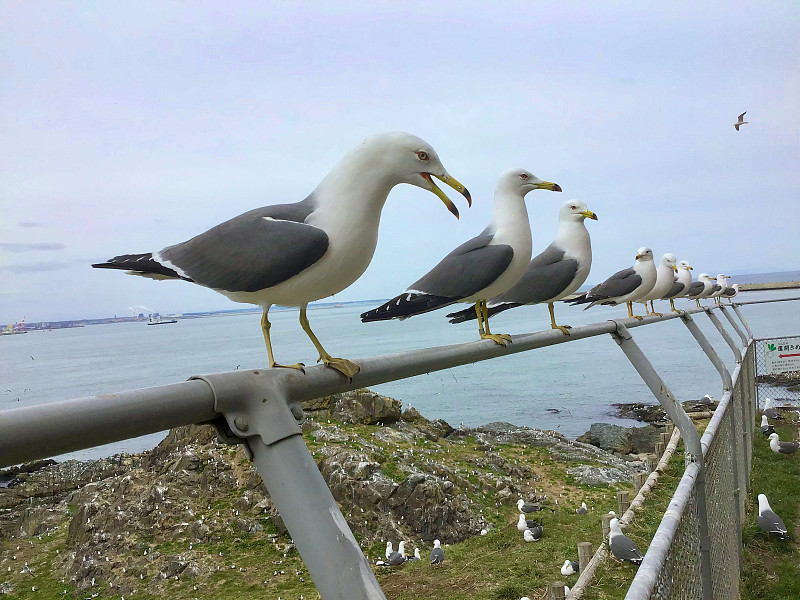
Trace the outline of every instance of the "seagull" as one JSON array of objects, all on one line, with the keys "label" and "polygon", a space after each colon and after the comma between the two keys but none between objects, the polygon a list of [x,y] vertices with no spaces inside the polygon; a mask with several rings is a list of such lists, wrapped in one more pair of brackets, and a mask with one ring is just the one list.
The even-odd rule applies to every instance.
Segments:
[{"label": "seagull", "polygon": [[758,494],[759,514],[757,518],[757,523],[762,530],[769,535],[777,537],[783,540],[789,539],[788,529],[780,517],[776,513],[772,511],[768,501],[764,494]]},{"label": "seagull", "polygon": [[714,299],[715,304],[721,304],[719,299],[724,293],[727,289],[727,281],[729,278],[729,276],[722,274],[718,274],[716,278],[717,284],[713,286],[712,293],[709,297]]},{"label": "seagull", "polygon": [[585,502],[582,502],[580,508],[576,509],[576,513],[580,515],[584,515],[587,514],[588,510]]},{"label": "seagull", "polygon": [[642,564],[643,556],[635,543],[623,534],[617,518],[612,518],[610,524],[609,547],[612,553],[618,560],[632,563],[638,565]]},{"label": "seagull", "polygon": [[776,419],[780,420],[781,416],[778,410],[774,407],[773,400],[768,397],[765,399],[764,410],[764,414],[770,419]]},{"label": "seagull", "polygon": [[[590,237],[584,223],[586,218],[597,220],[597,215],[588,209],[585,203],[575,200],[570,200],[563,205],[559,212],[559,227],[554,241],[530,262],[525,272],[517,283],[507,291],[487,301],[489,317],[505,310],[526,304],[548,303],[551,320],[551,328],[561,330],[565,335],[569,335],[570,326],[560,326],[556,324],[554,314],[554,303],[571,294],[585,282],[591,267],[592,257]],[[476,318],[475,311],[469,308],[447,315],[453,324]]]},{"label": "seagull", "polygon": [[459,302],[473,303],[478,320],[480,339],[490,339],[503,347],[512,340],[507,334],[491,334],[488,322],[487,299],[505,291],[518,281],[530,261],[532,245],[529,221],[524,199],[526,194],[536,189],[544,189],[561,192],[561,187],[554,183],[540,180],[524,169],[511,169],[501,175],[495,188],[494,207],[491,222],[482,233],[456,248],[428,273],[409,287],[406,291],[384,304],[361,315],[362,322],[368,322],[398,318],[403,319],[427,312]]},{"label": "seagull", "polygon": [[692,283],[692,276],[690,271],[693,270],[688,261],[682,260],[677,263],[677,274],[670,290],[661,298],[670,300],[671,312],[679,312],[674,305],[674,299],[686,295]]},{"label": "seagull", "polygon": [[540,506],[536,504],[530,503],[525,502],[524,500],[520,498],[517,503],[518,510],[524,513],[530,513],[535,512],[541,510]]},{"label": "seagull", "polygon": [[736,296],[739,292],[739,284],[733,284],[733,286],[727,287],[721,297],[727,298],[729,301],[729,303],[732,303],[732,298]]},{"label": "seagull", "polygon": [[523,532],[527,529],[532,529],[540,524],[539,522],[534,520],[527,520],[525,514],[520,514],[517,526],[518,531]]},{"label": "seagull", "polygon": [[434,547],[431,552],[430,557],[430,564],[434,565],[438,565],[442,563],[445,559],[445,555],[443,550],[440,545],[440,540],[436,539],[434,542]]},{"label": "seagull", "polygon": [[766,436],[770,436],[771,434],[776,433],[774,427],[768,423],[767,415],[762,415],[761,420],[761,424],[760,429],[761,433]]},{"label": "seagull", "polygon": [[401,541],[398,546],[398,551],[392,552],[387,558],[386,565],[391,566],[398,566],[402,564],[406,559],[404,550],[405,542]]},{"label": "seagull", "polygon": [[743,120],[744,116],[745,115],[747,111],[745,111],[738,116],[738,121],[735,123],[733,125],[737,131],[739,131],[739,127],[744,124],[748,124],[749,122]]},{"label": "seagull", "polygon": [[560,571],[562,575],[567,576],[575,574],[579,572],[579,565],[578,561],[565,560],[564,564],[562,566]]},{"label": "seagull", "polygon": [[657,274],[653,259],[652,250],[646,247],[642,247],[637,251],[634,266],[620,271],[611,276],[604,282],[594,287],[588,292],[564,301],[574,305],[586,303],[591,303],[585,308],[589,308],[598,304],[608,305],[627,304],[629,318],[644,318],[633,314],[633,302],[638,301],[651,291],[656,282]]},{"label": "seagull", "polygon": [[385,553],[385,557],[388,559],[390,555],[394,552],[393,546],[391,541],[387,541],[386,549]]},{"label": "seagull", "polygon": [[714,278],[705,273],[701,273],[698,277],[697,281],[693,282],[690,286],[686,296],[687,298],[696,300],[698,309],[701,307],[699,300],[702,298],[706,298],[712,293]]},{"label": "seagull", "polygon": [[[677,270],[676,264],[677,260],[676,256],[670,252],[663,255],[656,271],[657,275],[655,284],[649,293],[640,300],[644,305],[647,315],[663,316],[655,311],[653,301],[662,298],[664,294],[671,290]],[[648,310],[647,304],[648,300],[650,303],[650,310]]]},{"label": "seagull", "polygon": [[536,524],[533,528],[527,529],[523,532],[523,537],[525,542],[535,542],[540,540],[543,534],[543,526],[540,524]]},{"label": "seagull", "polygon": [[[471,205],[471,198],[465,187],[447,173],[434,149],[422,139],[407,133],[396,132],[375,135],[365,140],[342,159],[308,197],[298,203],[273,205],[251,210],[186,241],[155,252],[120,255],[92,267],[124,270],[131,274],[157,279],[185,280],[214,290],[234,301],[259,305],[263,310],[261,324],[270,367],[284,367],[274,360],[270,335],[269,309],[274,304],[300,307],[299,323],[319,353],[319,361],[350,379],[360,368],[347,359],[333,357],[325,350],[311,329],[306,313],[308,304],[344,290],[361,276],[368,266],[375,251],[381,211],[392,188],[401,183],[408,183],[435,193],[457,218],[459,210],[433,181],[434,176],[464,195]],[[289,367],[302,370],[304,365],[298,363]]]},{"label": "seagull", "polygon": [[774,454],[795,454],[800,446],[799,442],[786,442],[780,441],[778,433],[771,433],[768,437],[770,441],[770,447]]},{"label": "seagull", "polygon": [[407,560],[421,560],[421,557],[419,548],[415,548],[413,556],[407,557]]}]

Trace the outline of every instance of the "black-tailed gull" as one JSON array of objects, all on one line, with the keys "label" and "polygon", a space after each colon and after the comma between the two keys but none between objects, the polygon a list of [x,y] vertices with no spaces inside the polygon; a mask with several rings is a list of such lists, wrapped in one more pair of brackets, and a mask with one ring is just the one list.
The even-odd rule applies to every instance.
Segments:
[{"label": "black-tailed gull", "polygon": [[780,517],[772,510],[768,501],[764,494],[758,494],[759,514],[757,518],[757,522],[760,528],[769,535],[777,537],[783,540],[789,539],[788,529]]},{"label": "black-tailed gull", "polygon": [[745,111],[738,116],[738,118],[737,122],[733,124],[733,125],[738,132],[740,127],[740,126],[744,124],[748,124],[748,122],[743,120],[745,115],[747,111]]},{"label": "black-tailed gull", "polygon": [[582,502],[580,507],[576,509],[576,513],[580,515],[584,515],[587,514],[588,510],[585,502]]},{"label": "black-tailed gull", "polygon": [[[489,317],[500,312],[526,304],[547,303],[551,319],[551,328],[561,330],[564,334],[569,335],[570,326],[561,326],[556,324],[554,314],[554,303],[570,295],[584,283],[591,269],[592,255],[590,237],[584,223],[586,218],[597,220],[596,214],[589,210],[585,203],[575,200],[570,200],[563,205],[559,212],[559,226],[555,239],[543,252],[533,258],[519,281],[506,292],[487,301],[488,313]],[[476,312],[470,308],[447,315],[453,324],[476,318]]]},{"label": "black-tailed gull", "polygon": [[613,555],[619,560],[634,563],[632,564],[640,565],[643,559],[643,555],[634,542],[622,533],[617,517],[610,520],[609,547]]},{"label": "black-tailed gull", "polygon": [[778,433],[769,434],[770,448],[775,454],[795,454],[800,446],[799,442],[790,442],[780,441]]},{"label": "black-tailed gull", "polygon": [[646,247],[642,247],[637,251],[634,266],[617,272],[602,283],[596,286],[587,292],[572,299],[563,301],[574,304],[590,303],[587,309],[598,304],[607,305],[627,304],[629,318],[643,319],[634,314],[632,303],[638,301],[651,291],[656,282],[657,275],[654,263],[652,250]]},{"label": "black-tailed gull", "polygon": [[688,292],[689,288],[692,283],[692,277],[691,272],[692,268],[688,261],[682,260],[677,263],[677,274],[670,289],[662,298],[670,301],[671,312],[679,312],[674,305],[674,299],[685,296]]},{"label": "black-tailed gull", "polygon": [[565,560],[565,561],[560,570],[561,574],[566,576],[573,575],[579,572],[579,562],[575,561]]},{"label": "black-tailed gull", "polygon": [[767,415],[763,414],[761,418],[760,432],[766,436],[770,436],[771,434],[776,433],[774,428],[768,421]]},{"label": "black-tailed gull", "polygon": [[388,559],[390,555],[394,552],[393,546],[391,541],[387,541],[387,543],[385,553],[385,557]]},{"label": "black-tailed gull", "polygon": [[517,503],[518,510],[524,513],[529,513],[536,512],[542,510],[540,505],[533,503],[529,503],[520,498]]},{"label": "black-tailed gull", "polygon": [[725,293],[728,288],[727,283],[729,276],[722,274],[718,274],[716,278],[717,284],[712,289],[712,294],[709,296],[714,299],[715,304],[720,304],[720,299]]},{"label": "black-tailed gull", "polygon": [[361,315],[362,322],[369,322],[393,319],[403,319],[435,310],[459,302],[474,303],[479,322],[480,339],[490,339],[504,347],[511,337],[504,334],[492,334],[489,328],[486,300],[507,290],[519,280],[530,260],[532,243],[527,211],[524,199],[526,194],[536,189],[562,191],[557,184],[540,180],[524,169],[511,169],[500,176],[495,189],[493,214],[490,224],[482,233],[456,248],[428,273],[410,286],[406,291],[384,304]]},{"label": "black-tailed gull", "polygon": [[727,287],[722,296],[730,300],[728,301],[732,304],[732,298],[736,296],[739,292],[739,284],[733,284],[733,286]]},{"label": "black-tailed gull", "polygon": [[[349,360],[333,357],[326,352],[310,328],[306,313],[308,303],[328,297],[345,289],[360,277],[368,266],[375,251],[381,211],[392,188],[401,183],[408,183],[433,192],[457,218],[457,208],[433,181],[434,176],[463,194],[471,202],[467,189],[447,173],[434,149],[424,140],[406,133],[386,133],[368,138],[343,158],[308,197],[296,204],[280,204],[252,210],[219,225],[185,242],[150,253],[120,255],[92,267],[124,270],[129,273],[156,279],[182,279],[214,290],[237,302],[256,304],[263,308],[262,328],[271,367],[281,366],[274,360],[269,332],[268,311],[273,304],[300,307],[300,324],[318,351],[320,361],[350,378],[360,369]],[[302,370],[302,364],[291,366]]]},{"label": "black-tailed gull", "polygon": [[[647,315],[663,316],[655,311],[653,302],[657,299],[662,299],[663,295],[670,291],[674,282],[675,276],[677,272],[677,259],[675,255],[671,253],[665,253],[662,257],[656,270],[656,282],[650,292],[639,301],[644,304]],[[646,306],[649,300],[651,307]]]},{"label": "black-tailed gull", "polygon": [[442,563],[445,559],[445,554],[443,550],[440,545],[440,540],[436,539],[434,542],[434,546],[431,552],[430,557],[430,564],[434,565],[438,565]]},{"label": "black-tailed gull", "polygon": [[398,551],[391,553],[387,559],[386,564],[390,566],[397,566],[402,564],[406,560],[405,551],[404,553],[405,542],[401,541],[398,546]]},{"label": "black-tailed gull", "polygon": [[536,520],[528,520],[525,514],[520,514],[518,520],[517,527],[518,531],[523,532],[527,529],[533,528],[539,524]]},{"label": "black-tailed gull", "polygon": [[542,524],[538,523],[532,527],[527,529],[523,532],[523,538],[525,542],[535,542],[540,540],[543,534],[543,528]]},{"label": "black-tailed gull", "polygon": [[706,273],[701,273],[698,277],[697,281],[693,282],[690,286],[686,296],[687,298],[695,300],[699,309],[700,305],[700,299],[709,297],[713,290],[714,283],[715,279]]},{"label": "black-tailed gull", "polygon": [[774,406],[772,398],[767,397],[765,400],[764,409],[764,413],[768,418],[773,419],[781,419],[780,413]]}]

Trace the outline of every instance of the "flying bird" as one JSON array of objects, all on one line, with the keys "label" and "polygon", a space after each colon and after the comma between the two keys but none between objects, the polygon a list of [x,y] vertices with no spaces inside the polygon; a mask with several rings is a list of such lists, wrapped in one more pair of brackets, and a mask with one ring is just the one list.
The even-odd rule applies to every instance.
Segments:
[{"label": "flying bird", "polygon": [[780,517],[772,510],[766,497],[763,493],[758,495],[759,510],[759,514],[757,518],[757,522],[762,531],[771,536],[777,537],[782,540],[789,539],[788,529]]},{"label": "flying bird", "polygon": [[634,314],[632,303],[640,300],[651,291],[656,282],[657,274],[653,259],[653,251],[645,246],[638,250],[633,267],[621,270],[587,292],[576,297],[563,301],[574,305],[586,303],[591,303],[585,308],[589,308],[598,304],[607,305],[615,305],[623,303],[627,305],[629,318],[644,318]]},{"label": "flying bird", "polygon": [[440,540],[436,539],[434,542],[434,547],[431,552],[430,557],[430,564],[434,565],[438,565],[442,563],[445,559],[445,554],[443,550],[440,545]]},{"label": "flying bird", "polygon": [[[644,304],[647,315],[663,316],[656,312],[653,304],[654,300],[662,298],[664,294],[671,290],[677,271],[676,263],[677,259],[675,255],[671,253],[666,253],[663,256],[656,270],[656,282],[650,292],[639,301]],[[650,308],[646,305],[650,301]]]},{"label": "flying bird", "polygon": [[406,291],[384,304],[361,315],[362,322],[402,319],[432,311],[458,302],[473,303],[478,320],[480,339],[490,339],[504,347],[511,337],[504,334],[492,334],[489,328],[486,300],[505,291],[517,282],[527,266],[531,256],[532,243],[528,215],[524,200],[526,194],[536,189],[544,189],[561,192],[561,187],[554,183],[540,180],[524,169],[512,169],[502,174],[496,185],[492,218],[487,228],[477,236],[456,248],[428,273],[410,286]]},{"label": "flying bird", "polygon": [[686,295],[692,283],[692,277],[691,272],[692,268],[688,261],[682,260],[677,263],[677,274],[670,290],[661,298],[670,300],[671,312],[679,312],[674,305],[674,299],[681,297]]},{"label": "flying bird", "polygon": [[[547,303],[551,319],[551,328],[561,330],[565,335],[569,335],[569,326],[556,325],[554,314],[554,302],[570,295],[584,283],[591,269],[592,255],[590,237],[584,223],[586,218],[597,220],[597,215],[588,209],[585,203],[575,200],[570,200],[563,205],[559,212],[559,227],[554,241],[541,253],[532,259],[519,281],[507,291],[489,300],[487,304],[489,317],[506,310],[527,304]],[[476,312],[470,308],[447,315],[453,324],[476,318]]]},{"label": "flying bird", "polygon": [[733,125],[738,132],[741,125],[748,124],[748,122],[743,120],[744,116],[745,115],[747,111],[745,111],[738,116],[738,118],[737,122],[733,124]]},{"label": "flying bird", "polygon": [[776,454],[795,454],[800,446],[799,442],[788,442],[780,441],[778,433],[771,433],[768,437],[770,441],[770,449]]},{"label": "flying bird", "polygon": [[638,565],[642,564],[643,555],[635,543],[622,533],[617,517],[610,520],[609,547],[613,555],[619,560],[629,562]]},{"label": "flying bird", "polygon": [[[458,210],[432,179],[436,177],[472,201],[466,188],[447,173],[434,149],[425,141],[409,133],[380,133],[366,139],[339,162],[310,195],[298,203],[273,205],[255,209],[233,218],[187,241],[153,252],[120,255],[92,267],[124,270],[131,274],[157,279],[185,280],[214,290],[234,301],[259,305],[263,310],[261,326],[266,345],[270,367],[284,367],[274,360],[270,334],[269,309],[274,304],[300,307],[299,323],[319,353],[319,361],[350,378],[359,370],[358,365],[346,359],[333,357],[325,350],[311,329],[306,312],[309,303],[338,293],[356,281],[367,268],[375,251],[381,211],[392,188],[403,182],[433,192],[457,218]],[[303,370],[299,363],[290,367]]]}]

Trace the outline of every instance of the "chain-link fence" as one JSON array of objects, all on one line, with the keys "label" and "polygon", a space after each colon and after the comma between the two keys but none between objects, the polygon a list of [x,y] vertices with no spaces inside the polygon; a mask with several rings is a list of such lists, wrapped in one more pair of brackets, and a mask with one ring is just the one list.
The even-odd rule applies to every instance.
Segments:
[{"label": "chain-link fence", "polygon": [[[651,550],[656,550],[650,561],[647,556],[626,596],[626,600],[698,600],[711,597],[726,600],[739,598],[739,588],[741,557],[741,527],[744,516],[744,502],[748,487],[755,414],[755,342],[750,341],[741,364],[732,373],[733,388],[725,393],[703,437],[704,467],[702,471],[697,463],[691,463],[687,468],[651,545]],[[708,530],[707,540],[702,535],[698,490],[705,489]],[[708,589],[704,594],[703,549],[710,551],[710,576],[707,580]]]},{"label": "chain-link fence", "polygon": [[755,366],[755,377],[758,402],[757,408],[764,409],[768,399],[772,400],[772,405],[780,411],[780,407],[800,408],[800,336],[792,336],[767,339],[759,339],[754,341]]}]

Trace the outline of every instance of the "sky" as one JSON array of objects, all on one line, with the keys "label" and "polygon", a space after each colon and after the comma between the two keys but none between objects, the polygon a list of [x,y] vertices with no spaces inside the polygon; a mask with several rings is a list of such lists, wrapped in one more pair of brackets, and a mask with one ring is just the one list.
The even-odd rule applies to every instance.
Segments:
[{"label": "sky", "polygon": [[[475,202],[470,210],[461,196],[445,187],[462,212],[458,222],[430,192],[404,184],[393,189],[383,211],[377,251],[366,274],[332,301],[388,298],[404,290],[456,246],[480,232],[489,221],[495,180],[505,169],[521,167],[562,186],[563,194],[537,191],[527,196],[535,253],[548,245],[556,231],[558,209],[566,199],[582,199],[600,218],[587,223],[595,252],[589,284],[631,265],[640,245],[690,261],[698,273],[750,273],[800,269],[800,4],[794,0],[765,2],[725,2],[290,2],[3,2],[0,14],[0,323],[128,315],[142,305],[163,313],[243,308],[219,294],[185,282],[157,282],[88,266],[121,253],[154,251],[185,240],[254,207],[303,200],[343,154],[367,136],[384,131],[409,131],[434,146],[448,171],[468,187]],[[744,110],[749,123],[736,132],[732,125]]]}]

